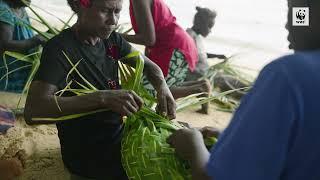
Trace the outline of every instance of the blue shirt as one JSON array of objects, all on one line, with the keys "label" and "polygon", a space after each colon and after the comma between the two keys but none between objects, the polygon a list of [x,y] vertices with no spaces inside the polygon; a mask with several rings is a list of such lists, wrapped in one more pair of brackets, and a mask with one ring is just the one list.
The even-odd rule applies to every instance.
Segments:
[{"label": "blue shirt", "polygon": [[320,180],[320,174],[319,168],[320,164],[320,142],[319,138],[320,126],[320,107],[319,103],[320,95],[320,51],[311,51],[309,52],[300,52],[283,57],[271,63],[264,68],[257,79],[255,85],[251,90],[244,98],[240,106],[235,113],[233,118],[229,125],[219,139],[216,145],[211,151],[210,161],[207,165],[207,173],[216,180]]},{"label": "blue shirt", "polygon": [[[21,18],[17,17],[13,12],[6,2],[0,0],[0,22],[14,27],[13,36],[13,40],[25,40],[30,38],[34,35],[32,31],[28,26],[30,23],[28,16],[24,8],[23,11],[23,17]],[[24,87],[30,72],[31,68],[27,67],[19,70],[9,75],[7,87],[6,89],[5,86],[6,78],[3,78],[0,82],[0,91],[21,92]],[[6,62],[8,65],[8,72],[16,69],[28,65],[32,64],[20,61],[19,61],[12,64],[16,59],[6,56]],[[1,54],[0,59],[0,80],[7,72],[7,71],[4,67],[3,59]],[[26,51],[25,54],[29,54]]]}]

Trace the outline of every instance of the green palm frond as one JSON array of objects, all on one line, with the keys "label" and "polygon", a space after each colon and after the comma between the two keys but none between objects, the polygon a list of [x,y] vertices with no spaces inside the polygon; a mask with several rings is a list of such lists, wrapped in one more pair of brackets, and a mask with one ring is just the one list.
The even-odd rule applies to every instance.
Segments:
[{"label": "green palm frond", "polygon": [[[6,89],[8,81],[8,76],[12,73],[18,71],[27,67],[31,67],[31,70],[25,85],[23,89],[17,105],[17,107],[19,107],[22,97],[25,94],[27,94],[29,88],[34,76],[38,69],[40,65],[40,60],[41,52],[40,50],[33,53],[26,55],[20,53],[7,51],[4,52],[3,57],[4,65],[6,69],[6,74],[5,74],[1,77],[0,81],[4,78],[6,78],[5,89]],[[9,71],[9,65],[12,64],[18,61],[23,61],[31,64],[27,65],[26,65]],[[11,63],[7,64],[7,57],[11,57],[17,59]]]},{"label": "green palm frond", "polygon": [[[28,90],[33,79],[40,65],[40,59],[42,51],[42,48],[38,48],[39,49],[35,52],[27,55],[23,54],[20,53],[7,51],[3,53],[3,62],[4,66],[0,68],[4,68],[6,69],[6,73],[0,77],[2,81],[5,77],[5,89],[7,88],[9,75],[15,72],[20,70],[31,66],[31,70],[26,83],[22,91],[21,96],[17,105],[19,107],[21,100],[23,95],[28,93]],[[32,25],[21,22],[17,22],[19,23],[18,25],[24,26],[29,28],[35,31],[39,34],[41,35],[48,40],[52,38],[54,36],[60,33],[60,31],[53,27],[32,7],[24,0],[22,0],[28,7],[36,16],[37,18],[36,20],[49,29],[48,32],[42,32]],[[30,65],[26,65],[12,70],[9,70],[10,65],[14,64],[15,63],[19,61],[23,61],[29,63],[30,63]],[[63,20],[53,15],[55,17],[61,21],[64,25],[63,29],[70,26],[69,25],[70,22],[74,16],[74,13],[67,21],[63,21]],[[17,59],[8,63],[7,61],[7,57],[11,57]],[[50,14],[50,13],[42,9],[46,13]]]},{"label": "green palm frond", "polygon": [[0,78],[0,82],[1,81],[6,77],[7,79],[9,75],[15,72],[25,68],[31,67],[33,65],[24,65],[26,66],[22,66],[10,71],[9,71]]},{"label": "green palm frond", "polygon": [[31,11],[42,23],[43,24],[48,28],[50,33],[54,34],[58,34],[58,32],[55,28],[50,25],[51,24],[47,22],[40,14],[36,12],[36,10],[29,5],[29,3],[24,0],[21,1],[26,4]]},{"label": "green palm frond", "polygon": [[[68,56],[63,50],[62,52],[63,54],[72,67],[72,69],[70,70],[72,74],[72,71],[75,71],[80,78],[87,84],[85,85],[88,85],[90,89],[94,90],[98,90],[97,88],[84,78],[84,76],[77,70],[76,65],[72,63],[72,62]],[[81,60],[77,63],[78,64]]]},{"label": "green palm frond", "polygon": [[198,96],[203,94],[205,93],[202,93],[191,95],[181,99],[177,100],[177,112],[181,112],[191,107],[197,106],[219,99],[226,96],[227,95],[241,90],[245,90],[249,88],[246,87],[244,88],[242,88],[225,91],[226,92],[217,93],[209,97],[201,97],[199,98]]},{"label": "green palm frond", "polygon": [[[230,63],[233,59],[237,57],[237,55],[233,55],[223,61],[211,66],[206,73],[203,79],[208,79],[212,84],[213,89],[212,90],[212,94],[219,94],[223,91],[228,90],[226,89],[231,89],[236,90],[232,93],[230,93],[213,100],[212,102],[218,106],[218,110],[226,111],[228,112],[232,112],[238,107],[241,96],[245,94],[248,89],[250,89],[251,85],[253,81],[253,78],[240,71],[231,63]],[[230,82],[237,82],[235,86],[226,79],[233,80]],[[217,79],[223,79],[223,82]]]},{"label": "green palm frond", "polygon": [[205,78],[210,79],[218,73],[216,72],[220,72],[224,74],[232,76],[238,79],[249,86],[252,84],[253,78],[246,74],[237,70],[236,69],[231,63],[232,60],[237,57],[237,55],[233,55],[228,58],[217,64],[210,66],[206,74],[203,79]]},{"label": "green palm frond", "polygon": [[61,31],[65,29],[70,27],[70,25],[69,25],[71,21],[76,15],[76,13],[73,13],[66,22],[65,22],[61,20],[64,24],[64,26],[59,30]]},{"label": "green palm frond", "polygon": [[94,111],[85,113],[81,113],[72,115],[68,115],[60,117],[54,118],[32,118],[33,121],[41,121],[39,120],[44,121],[42,120],[49,121],[61,121],[70,120],[85,116],[92,114],[93,114],[105,111],[106,110],[98,110]]},{"label": "green palm frond", "polygon": [[[74,64],[67,54],[65,53],[67,52],[62,51],[63,54],[69,64],[70,64],[71,68],[67,74],[66,78],[66,82],[67,84],[65,88],[55,93],[55,101],[59,110],[62,112],[62,110],[58,102],[57,97],[61,97],[65,92],[71,92],[79,96],[82,95],[91,93],[99,91],[96,87],[89,82],[80,72],[77,68],[77,67],[81,62],[81,60]],[[123,58],[135,60],[137,66],[136,70],[127,70],[132,67],[123,64],[121,65],[127,69],[125,72],[121,71],[124,76],[128,77],[127,81],[123,81],[123,86],[124,86],[131,90],[138,86],[137,80],[132,78],[133,77],[137,77],[136,72],[142,73],[143,71],[143,62],[137,62],[140,60],[138,59],[139,53],[137,52],[133,52]],[[97,113],[97,111],[92,111],[94,112],[88,112],[84,113],[65,116],[54,118],[47,118],[43,117],[33,118],[31,119],[36,121],[39,120],[62,121],[77,118],[91,114]],[[82,84],[76,81],[70,80],[69,76],[70,77],[72,73],[76,73],[84,83],[85,84]],[[73,83],[77,84],[79,86],[84,89],[74,89],[70,87]],[[99,111],[99,112],[106,111],[108,110],[106,109],[104,110]],[[135,89],[139,90],[139,87]]]},{"label": "green palm frond", "polygon": [[[4,68],[6,69],[6,73],[3,75],[2,76],[0,80],[4,79],[2,78],[6,78],[5,90],[6,89],[8,81],[8,76],[12,73],[31,66],[33,70],[35,65],[36,66],[39,62],[39,56],[40,52],[39,51],[28,55],[26,55],[19,53],[15,52],[5,51],[3,54],[3,58]],[[18,61],[23,61],[29,63],[30,63],[30,65],[26,65],[9,71],[9,65],[13,64],[14,63]],[[7,57],[11,57],[16,59],[16,60],[8,64],[7,61]],[[33,78],[33,73],[31,70],[31,75]],[[25,89],[27,88],[27,85],[26,84]],[[35,72],[37,69],[36,67],[36,69]],[[29,82],[28,80],[27,82]]]},{"label": "green palm frond", "polygon": [[[67,21],[64,20],[54,14],[50,12],[45,9],[41,8],[41,7],[34,4],[32,4],[32,6],[38,9],[51,16],[55,18],[63,24],[63,27],[59,30],[61,31],[65,29],[66,28],[70,27],[69,23],[70,23],[73,18],[74,18],[76,14],[74,13],[69,17]],[[33,19],[41,23],[42,25],[42,21],[41,21],[37,19]]]},{"label": "green palm frond", "polygon": [[44,32],[33,26],[32,25],[20,22],[19,24],[18,22],[19,25],[24,26],[31,29],[36,32],[47,40],[50,40],[53,36],[54,38],[55,34],[47,32]]}]

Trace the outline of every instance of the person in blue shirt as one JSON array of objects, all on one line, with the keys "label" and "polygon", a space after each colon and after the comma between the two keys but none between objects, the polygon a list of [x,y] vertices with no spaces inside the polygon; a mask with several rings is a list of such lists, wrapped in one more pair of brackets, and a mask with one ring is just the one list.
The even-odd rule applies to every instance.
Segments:
[{"label": "person in blue shirt", "polygon": [[[270,63],[262,70],[250,92],[245,96],[229,125],[219,137],[218,141],[210,151],[206,149],[201,132],[195,129],[185,129],[175,132],[168,140],[176,150],[177,154],[190,162],[194,179],[235,180],[320,180],[319,166],[320,162],[320,143],[318,139],[320,126],[320,114],[318,102],[320,98],[320,77],[319,73],[320,67],[320,0],[288,0],[288,22],[286,27],[289,33],[290,48],[296,50],[294,54],[282,57]],[[293,18],[297,16],[292,14],[292,7],[309,7],[310,13],[310,26],[292,26]]]},{"label": "person in blue shirt", "polygon": [[[26,4],[23,3],[22,0],[0,0],[0,65],[0,78],[4,76],[7,72],[5,66],[2,56],[5,51],[10,51],[19,52],[24,54],[28,54],[35,50],[33,49],[41,44],[45,44],[45,39],[38,35],[34,36],[33,31],[27,26],[31,24],[30,23],[28,15],[25,10]],[[6,88],[6,78],[3,78],[0,82],[0,91],[5,91],[10,92],[21,93],[24,87],[30,72],[31,67],[21,69],[13,73],[8,76],[8,82]],[[29,63],[20,61],[13,63],[16,59],[7,57],[7,63],[10,72],[11,71],[23,66],[30,65]],[[30,3],[32,1],[28,0],[26,2]]]}]

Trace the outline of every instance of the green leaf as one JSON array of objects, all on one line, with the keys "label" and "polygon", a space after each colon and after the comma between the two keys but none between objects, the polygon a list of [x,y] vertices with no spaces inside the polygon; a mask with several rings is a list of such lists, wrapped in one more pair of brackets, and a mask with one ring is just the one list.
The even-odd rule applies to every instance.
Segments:
[{"label": "green leaf", "polygon": [[242,88],[226,91],[215,95],[210,97],[194,98],[194,96],[190,98],[187,97],[177,105],[177,110],[175,111],[179,112],[183,111],[188,108],[201,105],[202,104],[207,103],[213,100],[218,99],[218,98],[237,91],[242,90],[248,89],[247,86],[246,88]]},{"label": "green leaf", "polygon": [[27,6],[36,16],[42,23],[44,25],[48,28],[50,33],[57,35],[59,32],[54,28],[40,15],[29,5],[29,3],[24,0],[20,0],[26,5],[27,5]]},{"label": "green leaf", "polygon": [[82,74],[75,68],[74,68],[75,66],[67,55],[63,50],[62,52],[63,54],[66,58],[72,67],[71,71],[72,69],[73,71],[73,67],[74,69],[81,79],[93,90],[99,90],[94,86],[90,83],[90,82],[86,80]]},{"label": "green leaf", "polygon": [[[76,14],[74,13],[70,16],[71,17],[67,19],[69,20],[65,21],[63,20],[54,14],[50,12],[45,9],[41,8],[41,7],[34,4],[31,5],[35,7],[38,9],[39,9],[49,15],[50,15],[58,20],[62,23],[63,23],[64,26],[62,27],[60,31],[64,30],[66,28],[71,26],[69,24],[70,22]],[[42,21],[38,21],[41,23],[42,23]]]},{"label": "green leaf", "polygon": [[61,31],[69,27],[70,27],[69,24],[73,18],[76,14],[77,13],[73,13],[70,17],[65,23],[64,21],[64,26],[62,27],[60,31]]},{"label": "green leaf", "polygon": [[92,114],[98,113],[101,112],[108,111],[106,110],[98,110],[90,112],[76,114],[63,116],[55,118],[43,118],[39,117],[35,118],[32,118],[32,121],[61,121],[70,120],[85,116]]}]

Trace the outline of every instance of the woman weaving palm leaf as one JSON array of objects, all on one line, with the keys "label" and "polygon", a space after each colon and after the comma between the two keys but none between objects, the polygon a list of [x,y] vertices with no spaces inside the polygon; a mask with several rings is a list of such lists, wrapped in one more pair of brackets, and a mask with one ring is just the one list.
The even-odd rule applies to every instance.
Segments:
[{"label": "woman weaving palm leaf", "polygon": [[[118,71],[118,62],[114,59],[119,59],[126,56],[134,50],[121,36],[114,31],[117,25],[122,5],[122,0],[100,0],[88,1],[82,0],[78,1],[71,0],[67,2],[78,15],[78,20],[74,26],[61,32],[60,34],[49,41],[43,51],[40,67],[30,87],[25,110],[26,121],[31,124],[57,123],[63,160],[65,165],[71,173],[73,179],[81,178],[106,179],[128,179],[121,165],[120,144],[121,136],[123,129],[122,116],[128,116],[139,111],[143,103],[140,97],[132,91],[122,90],[119,84]],[[156,90],[159,107],[159,112],[171,118],[175,118],[175,103],[159,67],[144,56],[145,74],[153,84]],[[86,80],[100,91],[78,96],[71,93],[66,93],[60,97],[56,97],[55,93],[67,86],[66,78],[72,68],[66,57],[70,58],[73,64],[78,64],[77,68]],[[34,120],[38,117],[54,118],[58,117],[84,113],[94,111],[100,112],[67,121]],[[76,75],[69,76],[76,82],[82,83],[83,79]],[[111,111],[98,111],[107,109]]]}]

